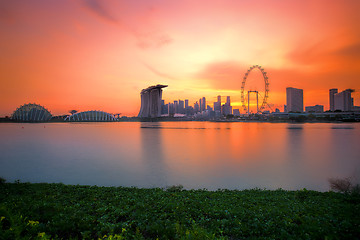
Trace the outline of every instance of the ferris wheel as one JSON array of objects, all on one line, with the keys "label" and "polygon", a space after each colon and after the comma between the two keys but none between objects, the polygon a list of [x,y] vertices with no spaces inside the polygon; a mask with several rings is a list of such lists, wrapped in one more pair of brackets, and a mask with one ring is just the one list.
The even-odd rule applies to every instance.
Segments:
[{"label": "ferris wheel", "polygon": [[[257,113],[258,113],[262,112],[267,104],[267,101],[269,93],[269,84],[267,74],[263,68],[261,66],[257,65],[253,65],[248,69],[243,78],[242,84],[241,87],[241,101],[243,109],[249,114],[250,112],[250,96],[251,92],[256,94],[257,104]],[[254,69],[255,72],[259,70],[263,79],[264,83],[264,87],[261,92],[257,89],[253,90],[254,89],[246,89],[246,82],[250,74]],[[260,98],[261,104],[259,108],[259,94],[261,99]],[[246,96],[247,94],[247,98],[246,100]],[[247,102],[247,107],[246,105]]]}]

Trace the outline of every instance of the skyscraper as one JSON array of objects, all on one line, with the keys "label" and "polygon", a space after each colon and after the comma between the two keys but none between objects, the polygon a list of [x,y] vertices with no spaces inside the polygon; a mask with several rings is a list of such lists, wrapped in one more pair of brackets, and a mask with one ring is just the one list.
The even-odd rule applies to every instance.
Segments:
[{"label": "skyscraper", "polygon": [[184,106],[184,101],[183,100],[179,100],[179,106],[178,113],[184,114],[185,113]]},{"label": "skyscraper", "polygon": [[140,111],[138,115],[138,117],[160,117],[161,115],[161,108],[162,92],[162,88],[167,87],[167,85],[161,85],[159,84],[155,86],[151,86],[147,88],[142,90],[140,94],[141,94],[141,106]]},{"label": "skyscraper", "polygon": [[199,112],[199,104],[197,101],[194,105],[194,109],[195,113]]},{"label": "skyscraper", "polygon": [[351,111],[353,106],[353,100],[351,96],[351,94],[354,90],[351,89],[347,89],[343,91],[334,95],[334,110],[349,111]]},{"label": "skyscraper", "polygon": [[217,102],[214,102],[214,111],[217,112],[217,111],[221,113],[221,96],[219,96],[221,95],[217,96]]},{"label": "skyscraper", "polygon": [[287,105],[287,112],[303,112],[303,91],[304,90],[295,88],[289,87],[287,88],[286,89],[286,98],[287,102],[286,107]]},{"label": "skyscraper", "polygon": [[230,96],[227,96],[226,104],[230,106]]},{"label": "skyscraper", "polygon": [[223,105],[222,106],[222,114],[226,116],[227,115],[233,114],[232,113],[232,107],[230,103],[230,96],[227,96],[227,99],[225,104]]},{"label": "skyscraper", "polygon": [[172,116],[175,114],[175,110],[174,103],[169,103],[168,106],[168,113],[171,117]]},{"label": "skyscraper", "polygon": [[202,99],[201,105],[203,106],[201,108],[203,112],[204,111],[206,110],[206,105],[207,107],[206,103],[206,99],[204,96]]},{"label": "skyscraper", "polygon": [[165,104],[164,100],[161,100],[161,115],[166,114],[168,114],[168,104]]},{"label": "skyscraper", "polygon": [[330,89],[329,92],[329,105],[330,111],[334,111],[335,109],[334,95],[338,93],[338,89]]}]

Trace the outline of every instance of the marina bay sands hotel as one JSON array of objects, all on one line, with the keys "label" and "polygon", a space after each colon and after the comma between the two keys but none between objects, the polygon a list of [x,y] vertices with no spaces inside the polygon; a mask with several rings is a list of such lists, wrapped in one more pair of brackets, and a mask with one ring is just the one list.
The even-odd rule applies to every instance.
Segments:
[{"label": "marina bay sands hotel", "polygon": [[141,94],[141,106],[140,111],[138,115],[138,117],[144,117],[142,118],[151,117],[160,117],[161,115],[161,108],[162,92],[162,88],[164,88],[168,86],[166,85],[161,85],[159,84],[155,86],[151,86],[147,88],[142,90],[140,94]]}]

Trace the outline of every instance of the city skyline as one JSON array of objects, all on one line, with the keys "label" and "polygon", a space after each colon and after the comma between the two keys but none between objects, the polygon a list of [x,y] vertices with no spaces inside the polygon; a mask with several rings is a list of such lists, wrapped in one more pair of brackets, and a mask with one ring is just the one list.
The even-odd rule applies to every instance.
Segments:
[{"label": "city skyline", "polygon": [[174,98],[185,98],[192,102],[199,101],[200,96],[212,102],[214,96],[231,96],[233,107],[241,109],[240,97],[241,79],[250,65],[259,64],[267,70],[270,84],[269,104],[281,110],[286,101],[285,87],[290,86],[304,90],[304,106],[323,105],[325,110],[329,109],[329,89],[354,89],[354,105],[360,105],[360,50],[360,30],[359,1],[308,1],[294,2],[264,1],[199,1],[195,3],[188,1],[156,1],[138,2],[100,1],[92,0],[52,2],[35,0],[30,2],[1,1],[0,6],[3,13],[0,19],[1,38],[0,75],[2,86],[0,93],[0,116],[10,116],[18,106],[28,102],[34,102],[44,105],[56,115],[66,113],[70,108],[82,111],[98,109],[108,112],[120,112],[124,115],[137,116],[141,103],[138,94],[144,87],[161,83],[172,86],[163,93],[163,99],[168,103]]},{"label": "city skyline", "polygon": [[[260,111],[258,107],[258,103],[251,103],[250,106],[256,107],[258,112],[254,112],[239,108],[234,108],[231,104],[230,96],[223,96],[219,95],[215,97],[218,101],[207,102],[205,97],[203,97],[193,103],[189,105],[189,99],[171,101],[167,103],[162,98],[162,88],[169,87],[166,85],[158,84],[141,90],[140,94],[141,102],[141,106],[138,114],[137,115],[138,118],[149,118],[165,116],[172,116],[175,114],[182,114],[185,116],[193,116],[199,113],[209,112],[214,112],[214,117],[218,117],[230,115],[240,116],[242,114],[280,113],[281,111],[277,108]],[[324,109],[324,105],[317,104],[312,106],[311,105],[305,106],[303,97],[304,93],[303,89],[300,89],[292,87],[286,87],[286,104],[283,109],[283,113],[308,113],[314,112],[318,113],[327,112],[360,112],[360,106],[355,105],[354,97],[352,95],[355,91],[352,89],[345,89],[340,92],[336,89],[329,89],[328,101],[329,103],[329,109]],[[71,110],[54,117],[72,116],[75,113],[100,112],[119,118],[122,113],[107,113],[101,110],[87,110],[83,111]],[[43,108],[43,106],[33,103],[26,104],[26,103],[18,108],[9,116],[5,116],[16,120],[16,113],[20,108],[30,106],[38,106]],[[222,97],[227,98],[223,105]],[[254,91],[248,91],[248,95]],[[33,116],[38,116],[34,112]],[[129,118],[130,116],[122,115]],[[208,104],[212,103],[212,107]]]}]

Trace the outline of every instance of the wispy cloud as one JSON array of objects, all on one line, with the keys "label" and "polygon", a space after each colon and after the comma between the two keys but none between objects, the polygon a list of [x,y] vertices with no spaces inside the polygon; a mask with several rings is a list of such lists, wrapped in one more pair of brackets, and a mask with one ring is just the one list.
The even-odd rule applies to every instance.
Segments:
[{"label": "wispy cloud", "polygon": [[339,36],[334,37],[330,40],[328,39],[316,42],[315,43],[301,44],[288,53],[287,57],[289,61],[293,63],[298,67],[305,67],[310,66],[312,71],[324,71],[325,68],[327,72],[328,71],[337,71],[345,69],[350,69],[354,70],[358,72],[359,68],[360,58],[360,46],[359,41],[355,34],[352,36],[349,33],[348,37],[350,36],[358,40],[357,41],[344,39]]},{"label": "wispy cloud", "polygon": [[178,79],[172,76],[165,73],[163,73],[159,71],[151,66],[144,62],[141,62],[146,68],[156,75],[160,76],[160,77],[169,79],[174,80],[178,80]]},{"label": "wispy cloud", "polygon": [[137,47],[144,50],[151,48],[159,48],[172,43],[174,41],[173,40],[168,34],[164,33],[158,33],[155,32],[151,33],[145,33],[147,34],[136,33],[134,34],[137,39]]},{"label": "wispy cloud", "polygon": [[116,24],[124,31],[128,33],[134,37],[136,41],[135,45],[140,49],[144,50],[151,49],[156,49],[170,44],[174,41],[172,37],[166,33],[160,30],[155,31],[150,28],[148,24],[141,21],[141,27],[136,27],[131,24],[125,24],[126,21],[121,21],[119,17],[114,17],[103,4],[103,1],[95,0],[82,0],[83,5],[84,9],[97,17],[103,21],[105,21],[111,24]]},{"label": "wispy cloud", "polygon": [[83,1],[85,8],[97,16],[106,21],[113,23],[118,23],[118,20],[113,17],[104,7],[101,3],[101,1],[95,0],[83,0]]},{"label": "wispy cloud", "polygon": [[210,63],[203,68],[199,72],[195,73],[195,77],[201,79],[208,81],[212,87],[217,88],[223,88],[228,89],[239,88],[240,86],[243,75],[246,69],[241,66],[236,62],[232,61],[219,61]]}]

